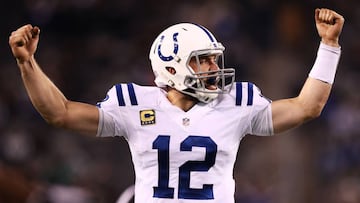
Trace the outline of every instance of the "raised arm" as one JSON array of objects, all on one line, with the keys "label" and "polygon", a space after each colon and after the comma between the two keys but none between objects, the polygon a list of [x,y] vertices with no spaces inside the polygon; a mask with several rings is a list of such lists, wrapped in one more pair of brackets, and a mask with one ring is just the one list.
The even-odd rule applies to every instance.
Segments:
[{"label": "raised arm", "polygon": [[319,48],[318,55],[314,65],[300,93],[297,97],[275,101],[271,104],[272,110],[273,124],[275,133],[279,133],[297,126],[311,119],[318,117],[321,113],[329,97],[337,66],[340,55],[339,37],[341,33],[344,22],[344,18],[334,11],[327,9],[315,9],[315,21],[318,33],[321,38],[321,44]]},{"label": "raised arm", "polygon": [[25,25],[10,34],[9,43],[13,54],[17,61],[18,66],[20,70],[23,82],[32,103],[36,109],[47,122],[57,127],[64,128],[84,134],[96,135],[99,118],[99,113],[96,106],[83,103],[75,102],[68,100],[63,94],[47,76],[41,69],[34,57],[39,40],[40,28],[29,25]]}]

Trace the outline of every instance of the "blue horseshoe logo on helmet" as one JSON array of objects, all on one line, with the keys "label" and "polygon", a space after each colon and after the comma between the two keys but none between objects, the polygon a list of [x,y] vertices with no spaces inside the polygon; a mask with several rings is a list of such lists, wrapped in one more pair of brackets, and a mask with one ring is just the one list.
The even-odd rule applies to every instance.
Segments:
[{"label": "blue horseshoe logo on helmet", "polygon": [[[170,55],[171,56],[164,56],[161,52],[161,46],[164,38],[165,38],[164,34],[160,39],[160,43],[157,50],[159,56],[161,60],[166,61],[170,61],[174,59],[174,57]],[[173,52],[175,55],[178,53],[178,48],[179,48],[178,44],[177,37],[179,33],[174,33],[173,36],[174,47]]]}]

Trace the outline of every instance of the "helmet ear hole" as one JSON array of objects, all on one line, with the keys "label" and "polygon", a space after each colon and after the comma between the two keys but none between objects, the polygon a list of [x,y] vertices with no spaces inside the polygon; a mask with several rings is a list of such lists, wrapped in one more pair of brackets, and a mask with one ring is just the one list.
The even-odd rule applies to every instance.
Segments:
[{"label": "helmet ear hole", "polygon": [[167,66],[167,67],[164,68],[171,74],[174,75],[176,74],[176,70],[172,67]]}]

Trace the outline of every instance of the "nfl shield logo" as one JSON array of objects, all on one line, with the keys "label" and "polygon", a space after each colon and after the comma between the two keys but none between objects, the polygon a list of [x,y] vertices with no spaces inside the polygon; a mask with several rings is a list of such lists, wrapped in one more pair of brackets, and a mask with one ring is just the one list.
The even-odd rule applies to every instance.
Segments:
[{"label": "nfl shield logo", "polygon": [[182,122],[183,120],[183,125],[186,126],[188,126],[190,123],[190,119],[188,118],[183,118]]}]

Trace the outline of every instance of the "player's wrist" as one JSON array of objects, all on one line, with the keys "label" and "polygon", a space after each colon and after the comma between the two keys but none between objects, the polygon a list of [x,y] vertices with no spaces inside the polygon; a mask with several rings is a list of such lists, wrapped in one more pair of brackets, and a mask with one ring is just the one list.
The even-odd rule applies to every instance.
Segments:
[{"label": "player's wrist", "polygon": [[313,66],[308,76],[330,84],[333,84],[338,64],[341,54],[341,46],[337,47],[321,42],[317,53],[317,57]]},{"label": "player's wrist", "polygon": [[31,60],[34,60],[34,56],[32,56],[34,55],[30,56],[27,58],[21,58],[19,57],[15,58],[18,65],[22,65],[27,63],[31,63]]},{"label": "player's wrist", "polygon": [[18,65],[24,65],[31,62],[29,61],[31,60],[26,60],[18,58],[16,58],[16,61]]},{"label": "player's wrist", "polygon": [[321,42],[321,44],[323,44],[333,47],[340,47],[339,43],[337,39],[333,40],[326,39],[322,39]]}]

